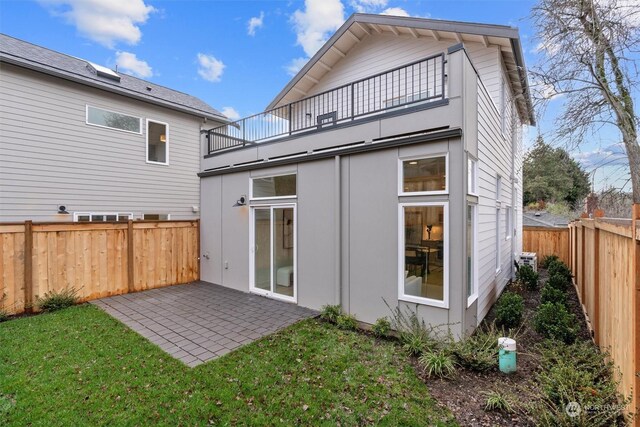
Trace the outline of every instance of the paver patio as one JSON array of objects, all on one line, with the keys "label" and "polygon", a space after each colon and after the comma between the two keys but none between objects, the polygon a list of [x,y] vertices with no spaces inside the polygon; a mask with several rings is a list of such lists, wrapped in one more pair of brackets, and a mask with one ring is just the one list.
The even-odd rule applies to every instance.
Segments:
[{"label": "paver patio", "polygon": [[210,283],[202,281],[184,285],[179,285],[105,298],[92,302],[158,346],[169,354],[191,367],[206,362],[303,319],[317,315],[315,311],[292,304],[238,291]]}]

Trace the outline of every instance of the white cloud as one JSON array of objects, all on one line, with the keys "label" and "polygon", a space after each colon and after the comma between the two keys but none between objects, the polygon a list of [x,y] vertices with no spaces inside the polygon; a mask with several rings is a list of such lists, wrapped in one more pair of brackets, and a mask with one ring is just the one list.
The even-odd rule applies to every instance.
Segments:
[{"label": "white cloud", "polygon": [[116,63],[119,68],[134,75],[135,76],[143,78],[148,78],[153,76],[153,72],[151,68],[146,61],[138,59],[135,54],[128,52],[124,52],[118,51],[116,54]]},{"label": "white cloud", "polygon": [[226,106],[228,107],[223,107],[221,111],[223,115],[234,121],[240,119],[240,115],[237,110],[236,110],[232,107]]},{"label": "white cloud", "polygon": [[592,170],[600,167],[609,166],[628,165],[628,160],[623,143],[609,145],[603,149],[599,148],[592,151],[574,154],[574,158],[587,170]]},{"label": "white cloud", "polygon": [[340,0],[305,0],[305,10],[296,10],[292,16],[292,20],[297,36],[297,44],[301,46],[307,56],[311,57],[327,40],[331,34],[341,26],[344,21],[344,6]]},{"label": "white cloud", "polygon": [[201,53],[197,54],[198,65],[199,63],[198,73],[202,78],[208,81],[215,82],[219,82],[223,73],[225,66],[223,62],[215,58],[214,56]]},{"label": "white cloud", "polygon": [[112,49],[117,42],[124,42],[135,46],[140,40],[142,35],[139,26],[147,21],[150,14],[157,10],[151,6],[145,4],[144,0],[38,0],[42,4],[49,7],[52,14],[63,17],[70,23],[75,26],[82,35]]},{"label": "white cloud", "polygon": [[298,58],[294,58],[290,63],[285,66],[285,68],[288,74],[292,76],[296,75],[304,66],[308,61],[310,59],[305,57],[300,57]]},{"label": "white cloud", "polygon": [[374,12],[387,6],[388,0],[352,0],[350,3],[353,8],[356,12],[363,13],[369,13]]},{"label": "white cloud", "polygon": [[248,34],[252,36],[254,36],[256,32],[256,30],[263,27],[264,14],[265,13],[261,11],[259,17],[252,17],[248,22]]},{"label": "white cloud", "polygon": [[392,7],[384,10],[379,14],[384,15],[391,15],[396,16],[409,17],[410,15],[405,9],[398,7]]}]

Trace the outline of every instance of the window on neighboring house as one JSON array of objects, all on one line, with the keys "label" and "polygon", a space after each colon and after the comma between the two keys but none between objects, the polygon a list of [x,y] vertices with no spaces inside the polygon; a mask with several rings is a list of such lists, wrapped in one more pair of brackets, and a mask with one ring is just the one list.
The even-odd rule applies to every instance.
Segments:
[{"label": "window on neighboring house", "polygon": [[477,195],[478,193],[477,184],[478,186],[478,169],[477,160],[472,158],[468,158],[468,193],[472,195]]},{"label": "window on neighboring house", "polygon": [[142,134],[141,122],[141,118],[113,111],[87,105],[86,108],[86,124],[124,131],[138,134]]},{"label": "window on neighboring house", "polygon": [[285,175],[252,178],[251,182],[251,199],[257,199],[286,198],[291,198],[296,197],[297,191],[297,174],[289,174]]},{"label": "window on neighboring house", "polygon": [[478,207],[474,204],[467,204],[466,233],[467,275],[467,306],[471,305],[477,297],[478,291],[477,266],[477,212]]},{"label": "window on neighboring house", "polygon": [[400,160],[401,164],[399,170],[401,175],[399,181],[401,186],[399,190],[400,195],[439,194],[446,194],[448,190],[447,169],[447,155],[406,159]]},{"label": "window on neighboring house", "polygon": [[123,221],[127,221],[134,218],[132,213],[89,213],[81,212],[83,213],[76,212],[74,215],[74,222],[100,222]]},{"label": "window on neighboring house", "polygon": [[399,299],[407,301],[448,308],[448,202],[416,202],[414,203],[400,203],[399,211]]},{"label": "window on neighboring house", "polygon": [[162,221],[166,220],[170,220],[170,214],[145,214],[147,213],[143,214],[143,220],[162,220]]},{"label": "window on neighboring house", "polygon": [[167,165],[169,162],[169,129],[168,124],[151,120],[147,120],[147,162]]}]

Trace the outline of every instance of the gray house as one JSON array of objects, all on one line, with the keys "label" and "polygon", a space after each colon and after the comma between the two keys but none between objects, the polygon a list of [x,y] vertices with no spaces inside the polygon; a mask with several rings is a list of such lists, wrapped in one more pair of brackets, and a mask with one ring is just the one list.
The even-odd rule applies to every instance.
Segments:
[{"label": "gray house", "polygon": [[200,200],[198,174],[201,156],[200,131],[229,122],[222,114],[195,97],[130,76],[84,60],[53,51],[4,35],[0,35],[0,204],[0,222],[30,220],[45,221],[105,221],[135,219],[190,219],[199,217]]},{"label": "gray house", "polygon": [[521,253],[522,199],[522,126],[534,122],[518,29],[502,26],[376,15],[354,14],[345,23],[261,113],[211,130],[207,136],[201,176],[201,279],[316,309],[325,304],[337,304],[367,323],[390,314],[386,304],[414,309],[430,324],[450,324],[455,335],[474,329],[513,274],[513,260]]}]

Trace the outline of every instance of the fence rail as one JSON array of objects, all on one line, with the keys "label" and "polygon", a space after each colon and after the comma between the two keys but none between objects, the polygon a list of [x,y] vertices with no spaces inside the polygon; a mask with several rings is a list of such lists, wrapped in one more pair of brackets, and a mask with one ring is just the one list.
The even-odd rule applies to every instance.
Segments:
[{"label": "fence rail", "polygon": [[445,98],[445,59],[444,52],[418,61],[323,92],[210,130],[207,134],[208,146],[208,154],[228,149],[318,129],[376,114],[388,110],[422,102],[428,102]]},{"label": "fence rail", "polygon": [[137,221],[102,223],[40,223],[0,224],[0,308],[11,314],[18,314],[31,309],[37,298],[48,292],[74,288],[82,302],[103,297],[190,282],[199,279],[199,221]]}]

